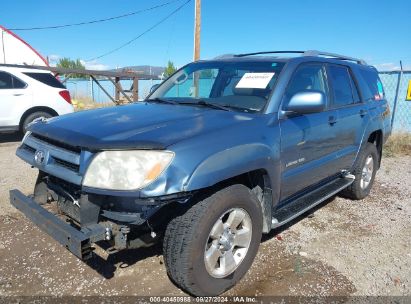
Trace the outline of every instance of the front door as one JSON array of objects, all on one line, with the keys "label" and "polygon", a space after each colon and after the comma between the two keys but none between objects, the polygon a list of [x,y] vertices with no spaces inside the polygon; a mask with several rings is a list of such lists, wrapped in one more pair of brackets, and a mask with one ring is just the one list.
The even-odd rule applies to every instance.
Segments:
[{"label": "front door", "polygon": [[[324,112],[300,115],[301,114],[288,115],[280,121],[281,135],[282,182],[281,189],[281,199],[282,201],[314,184],[319,182],[337,173],[338,169],[335,163],[338,151],[338,140],[335,126],[338,119],[336,110],[329,109],[327,104],[327,108]],[[329,101],[329,91],[326,76],[325,66],[321,63],[305,63],[296,69],[285,92],[282,108],[285,109],[288,102],[293,95],[299,92],[312,90],[317,91],[322,91]]]}]

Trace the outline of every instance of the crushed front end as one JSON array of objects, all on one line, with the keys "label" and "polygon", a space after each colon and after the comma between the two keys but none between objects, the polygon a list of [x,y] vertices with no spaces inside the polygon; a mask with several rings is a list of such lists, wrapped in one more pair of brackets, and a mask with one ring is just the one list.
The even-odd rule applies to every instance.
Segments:
[{"label": "crushed front end", "polygon": [[68,145],[31,133],[27,133],[16,153],[19,157],[34,167],[40,169],[34,190],[34,195],[29,197],[16,190],[10,191],[10,203],[22,212],[35,224],[81,259],[87,259],[92,255],[93,244],[97,244],[110,253],[129,248],[147,247],[155,243],[160,237],[165,225],[177,209],[172,206],[178,206],[190,199],[191,193],[182,193],[144,198],[134,196],[126,191],[101,191],[95,194],[82,184],[86,170],[96,153]]}]

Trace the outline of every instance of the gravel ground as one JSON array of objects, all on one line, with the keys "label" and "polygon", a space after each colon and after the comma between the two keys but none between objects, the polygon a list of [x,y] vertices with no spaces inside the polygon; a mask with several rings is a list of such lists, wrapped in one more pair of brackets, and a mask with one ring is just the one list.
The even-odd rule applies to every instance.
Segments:
[{"label": "gravel ground", "polygon": [[[226,295],[274,295],[278,296],[297,295],[334,296],[366,295],[377,296],[411,296],[411,157],[384,158],[371,195],[363,201],[351,201],[337,197],[327,201],[309,215],[302,216],[287,226],[264,237],[254,264],[246,276]],[[108,256],[102,252],[86,264],[75,257],[39,230],[9,205],[8,190],[17,187],[27,194],[31,193],[37,172],[13,155],[20,139],[15,137],[0,135],[0,296],[49,295],[185,295],[167,278],[160,247],[127,251]]]}]

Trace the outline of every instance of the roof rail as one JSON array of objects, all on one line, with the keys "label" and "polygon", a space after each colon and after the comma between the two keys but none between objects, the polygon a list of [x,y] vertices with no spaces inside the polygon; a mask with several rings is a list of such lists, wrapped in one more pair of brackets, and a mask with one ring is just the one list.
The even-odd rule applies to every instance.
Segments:
[{"label": "roof rail", "polygon": [[224,54],[214,57],[214,59],[219,59],[232,58],[236,56],[237,55],[233,54],[229,53],[230,54]]},{"label": "roof rail", "polygon": [[342,60],[353,61],[359,64],[363,65],[367,65],[367,64],[363,59],[355,58],[343,55],[332,53],[314,50],[308,50],[303,53],[303,56],[316,56],[314,57],[322,56],[329,57]]},{"label": "roof rail", "polygon": [[292,50],[294,51],[267,51],[250,53],[240,54],[234,55],[234,57],[243,57],[256,55],[271,54],[302,54],[302,56],[312,56],[317,57],[321,56],[333,58],[341,60],[353,61],[359,64],[363,65],[367,65],[367,63],[362,59],[361,59],[350,57],[343,55],[314,50],[300,51]]},{"label": "roof rail", "polygon": [[269,51],[257,52],[251,53],[237,54],[233,56],[236,57],[243,57],[256,55],[271,54],[279,54],[286,53],[292,54],[297,53],[304,54],[305,51],[297,51],[293,50],[295,51]]}]

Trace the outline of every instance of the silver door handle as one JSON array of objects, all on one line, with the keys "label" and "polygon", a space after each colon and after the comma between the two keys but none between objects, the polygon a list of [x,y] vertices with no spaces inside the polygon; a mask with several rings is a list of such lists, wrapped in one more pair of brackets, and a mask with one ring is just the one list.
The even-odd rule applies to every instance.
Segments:
[{"label": "silver door handle", "polygon": [[21,96],[25,94],[22,93],[15,93],[17,94],[13,94],[13,96]]}]

